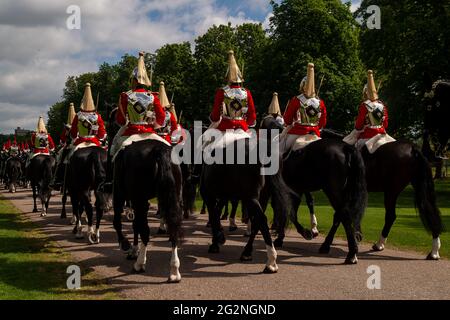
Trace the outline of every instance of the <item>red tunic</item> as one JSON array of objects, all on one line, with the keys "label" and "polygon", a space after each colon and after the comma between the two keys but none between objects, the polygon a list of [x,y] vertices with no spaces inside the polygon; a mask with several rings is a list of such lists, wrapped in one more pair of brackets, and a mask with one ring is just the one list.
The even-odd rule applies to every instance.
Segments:
[{"label": "red tunic", "polygon": [[[226,131],[228,129],[241,129],[247,131],[249,126],[254,126],[256,122],[256,111],[251,93],[248,89],[245,89],[247,93],[247,105],[248,109],[244,119],[238,120],[229,119],[222,117],[219,125],[217,129],[222,131]],[[213,109],[210,116],[211,121],[216,122],[220,120],[224,98],[224,91],[222,88],[217,90],[214,102]],[[230,85],[230,88],[240,88],[240,86],[236,85]]]},{"label": "red tunic", "polygon": [[322,99],[320,102],[321,116],[319,120],[319,124],[316,126],[308,126],[295,122],[298,109],[300,108],[300,101],[297,97],[293,97],[290,101],[286,111],[283,117],[286,125],[294,125],[288,132],[288,134],[305,135],[311,133],[315,133],[320,138],[320,129],[326,126],[327,113],[325,105]]},{"label": "red tunic", "polygon": [[71,132],[68,132],[66,127],[65,126],[60,136],[60,143],[61,145],[65,145],[67,141],[67,135]]},{"label": "red tunic", "polygon": [[[55,149],[55,145],[52,138],[49,134],[47,134],[48,142],[48,147],[44,148],[39,148],[33,147],[33,152],[34,154],[43,153],[49,153],[49,151],[53,151]],[[32,145],[35,146],[35,143],[36,135],[34,132],[31,137]]]},{"label": "red tunic", "polygon": [[366,106],[362,103],[359,108],[359,112],[355,124],[355,130],[365,130],[359,135],[358,139],[369,139],[379,134],[385,134],[388,126],[388,113],[387,108],[388,107],[384,106],[384,118],[382,127],[376,128],[370,128],[366,122],[366,118],[368,111]]},{"label": "red tunic", "polygon": [[170,132],[169,132],[166,134],[161,134],[161,138],[162,137],[167,141],[172,144],[171,139],[172,134],[176,129],[177,131],[178,124],[176,119],[173,113],[169,111],[168,111],[170,115],[170,124],[166,124],[169,125],[170,125]]},{"label": "red tunic", "polygon": [[85,142],[90,142],[95,144],[99,147],[101,145],[100,140],[104,139],[106,135],[106,132],[103,119],[99,113],[96,113],[98,117],[97,124],[99,127],[95,136],[93,137],[86,137],[78,136],[78,115],[75,116],[72,123],[70,132],[71,136],[74,141],[73,143],[74,145],[78,145]]},{"label": "red tunic", "polygon": [[[122,136],[130,136],[134,134],[149,133],[156,133],[152,124],[140,125],[129,123],[127,124],[127,119],[126,116],[128,112],[127,110],[128,102],[128,95],[124,92],[120,95],[119,109],[116,115],[116,122],[121,126],[127,125],[127,128],[123,133]],[[156,94],[152,93],[154,98],[153,106],[156,119],[156,123],[160,126],[164,124],[163,123],[165,118],[165,113]],[[148,90],[144,89],[137,89],[132,92],[148,92]]]}]

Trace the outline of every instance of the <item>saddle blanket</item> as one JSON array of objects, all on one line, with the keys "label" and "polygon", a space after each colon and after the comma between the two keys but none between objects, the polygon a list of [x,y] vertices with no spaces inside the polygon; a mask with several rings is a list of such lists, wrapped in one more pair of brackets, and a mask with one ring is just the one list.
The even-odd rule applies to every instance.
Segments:
[{"label": "saddle blanket", "polygon": [[33,153],[29,159],[30,159],[30,160],[39,155],[51,156],[50,155],[49,153],[34,153],[34,155]]},{"label": "saddle blanket", "polygon": [[64,161],[65,164],[68,164],[70,159],[77,150],[92,147],[100,147],[95,144],[96,143],[88,142],[84,142],[72,147],[71,145],[70,150],[70,151],[68,155]]},{"label": "saddle blanket", "polygon": [[137,142],[145,140],[156,140],[161,142],[169,146],[171,146],[171,144],[166,140],[161,137],[157,134],[153,133],[144,133],[140,134],[136,134],[129,136],[123,136],[117,137],[117,139],[111,151],[113,156],[111,161],[114,161],[119,151],[125,148],[135,142]]},{"label": "saddle blanket", "polygon": [[251,134],[241,129],[229,130],[224,132],[214,128],[210,128],[206,130],[198,141],[197,147],[203,150],[207,147],[211,150],[221,148],[225,148],[230,145],[239,140],[248,139],[252,138]]},{"label": "saddle blanket", "polygon": [[283,154],[290,151],[296,151],[301,149],[305,147],[311,143],[322,139],[314,134],[298,135],[292,134],[288,134],[288,132],[292,126],[287,126],[280,135],[275,138],[279,140],[280,148],[280,153]]},{"label": "saddle blanket", "polygon": [[369,153],[373,154],[377,149],[383,145],[389,143],[397,141],[394,138],[387,134],[377,134],[377,135],[366,141],[365,144],[369,152]]}]

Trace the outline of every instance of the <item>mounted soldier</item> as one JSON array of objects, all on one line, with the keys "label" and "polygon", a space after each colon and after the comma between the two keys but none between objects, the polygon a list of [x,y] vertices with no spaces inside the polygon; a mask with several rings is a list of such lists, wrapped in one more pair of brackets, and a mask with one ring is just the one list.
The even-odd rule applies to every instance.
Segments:
[{"label": "mounted soldier", "polygon": [[44,123],[43,117],[41,115],[38,121],[36,132],[32,134],[31,139],[32,145],[33,147],[31,159],[37,155],[40,154],[48,155],[55,150],[55,145],[52,138],[48,133]]},{"label": "mounted soldier", "polygon": [[159,90],[159,99],[162,107],[163,107],[165,114],[164,122],[158,130],[158,135],[159,135],[170,143],[173,144],[177,144],[176,139],[172,139],[173,133],[178,129],[178,125],[176,116],[174,112],[174,105],[168,98],[166,93],[165,86],[163,81],[161,80]]},{"label": "mounted soldier", "polygon": [[54,180],[49,186],[54,189],[59,189],[63,181],[65,173],[65,167],[67,155],[68,155],[72,146],[72,141],[70,132],[71,130],[72,123],[76,115],[74,104],[70,102],[67,121],[60,136],[60,149],[57,155],[57,159],[56,171],[54,176]]},{"label": "mounted soldier", "polygon": [[217,90],[214,101],[213,109],[210,115],[210,119],[212,123],[207,131],[203,135],[203,145],[205,146],[211,141],[212,137],[223,136],[223,139],[214,140],[214,146],[218,147],[222,147],[237,140],[246,139],[251,138],[251,131],[248,129],[256,126],[256,111],[250,90],[243,87],[243,76],[237,64],[234,56],[234,52],[231,49],[228,53],[228,67],[226,77],[227,85]]},{"label": "mounted soldier", "polygon": [[309,63],[307,67],[307,76],[300,82],[300,95],[292,98],[288,105],[284,115],[284,120],[287,127],[280,136],[280,146],[281,154],[285,154],[292,150],[297,150],[301,149],[310,143],[320,139],[320,131],[326,124],[327,112],[324,102],[317,96],[315,91],[314,68],[314,64]]},{"label": "mounted soldier", "polygon": [[365,145],[370,153],[373,153],[382,145],[396,140],[385,132],[388,126],[388,111],[386,106],[379,98],[375,84],[372,70],[368,70],[368,81],[363,90],[363,101],[359,107],[358,115],[355,122],[355,130],[346,137],[345,137],[343,141],[353,145],[356,143],[357,148],[361,150]]},{"label": "mounted soldier", "polygon": [[71,125],[70,133],[74,147],[73,152],[82,147],[100,146],[106,137],[106,132],[103,120],[100,114],[96,110],[92,96],[90,83],[86,83],[84,95],[81,103],[80,110],[75,116]]}]

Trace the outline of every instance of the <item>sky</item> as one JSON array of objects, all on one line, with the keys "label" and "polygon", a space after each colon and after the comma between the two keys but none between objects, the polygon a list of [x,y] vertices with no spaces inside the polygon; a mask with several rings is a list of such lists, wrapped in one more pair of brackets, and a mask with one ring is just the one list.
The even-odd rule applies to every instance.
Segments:
[{"label": "sky", "polygon": [[[49,107],[61,99],[65,81],[69,75],[76,75],[86,72],[95,72],[103,61],[114,63],[125,53],[136,54],[141,50],[153,52],[165,44],[186,41],[192,41],[214,24],[225,24],[230,22],[234,25],[246,22],[260,22],[267,28],[272,9],[268,0],[65,0],[1,0],[0,8],[0,133],[12,133],[16,127],[35,129],[40,114],[46,118]],[[67,29],[67,22],[72,12],[67,13],[67,8],[73,4],[80,8],[80,29]],[[360,0],[352,0],[352,11],[358,7]]]}]

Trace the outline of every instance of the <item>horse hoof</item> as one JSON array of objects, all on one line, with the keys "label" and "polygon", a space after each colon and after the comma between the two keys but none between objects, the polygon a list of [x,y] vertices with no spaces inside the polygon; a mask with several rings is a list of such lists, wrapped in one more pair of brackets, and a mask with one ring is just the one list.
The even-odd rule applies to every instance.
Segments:
[{"label": "horse hoof", "polygon": [[82,239],[85,237],[81,234],[76,234],[75,238],[78,239]]},{"label": "horse hoof", "polygon": [[252,261],[252,256],[253,255],[249,254],[242,253],[240,257],[240,261],[244,262],[248,261]]},{"label": "horse hoof", "polygon": [[39,211],[36,209],[37,208],[33,209],[33,211],[31,212],[36,213]]},{"label": "horse hoof", "polygon": [[373,251],[378,252],[383,251],[384,249],[384,247],[383,246],[379,246],[375,243],[374,245],[373,243],[372,249]]},{"label": "horse hoof", "polygon": [[170,275],[168,278],[167,283],[176,284],[174,283],[179,283],[181,280],[181,276],[179,273],[175,275]]},{"label": "horse hoof", "polygon": [[273,268],[273,267],[266,266],[263,271],[264,274],[272,274],[277,273],[278,269],[277,271],[277,268]]},{"label": "horse hoof", "polygon": [[319,249],[319,253],[322,254],[328,254],[330,251],[330,246],[323,244],[322,245]]},{"label": "horse hoof", "polygon": [[128,260],[132,261],[137,260],[137,255],[132,253],[129,253],[128,255],[127,253],[126,260]]},{"label": "horse hoof", "polygon": [[313,234],[310,229],[306,229],[301,232],[300,233],[305,240],[312,240],[313,238]]},{"label": "horse hoof", "polygon": [[123,251],[129,251],[131,247],[131,245],[129,241],[127,240],[129,239],[124,239],[121,241],[119,241],[119,248]]},{"label": "horse hoof", "polygon": [[97,244],[99,243],[99,239],[96,234],[90,234],[88,237],[89,243],[92,244]]},{"label": "horse hoof", "polygon": [[312,235],[313,239],[317,238],[319,235],[319,231],[317,229],[313,229],[312,231]]},{"label": "horse hoof", "polygon": [[70,224],[73,225],[76,223],[76,217],[74,216],[72,216]]},{"label": "horse hoof", "polygon": [[208,253],[219,253],[220,249],[219,250],[219,245],[215,244],[212,244],[209,246]]},{"label": "horse hoof", "polygon": [[167,231],[163,229],[159,228],[158,229],[157,234],[160,235],[168,234],[167,233]]},{"label": "horse hoof", "polygon": [[355,238],[358,243],[362,241],[363,239],[363,234],[360,232],[356,232],[355,234]]},{"label": "horse hoof", "polygon": [[236,226],[230,226],[229,229],[230,232],[233,232],[237,230],[239,228]]},{"label": "horse hoof", "polygon": [[353,255],[351,256],[347,256],[346,260],[345,260],[344,264],[348,265],[352,265],[357,264],[358,260],[356,256],[357,255]]},{"label": "horse hoof", "polygon": [[219,219],[222,220],[227,220],[228,219],[228,215],[221,215],[223,216]]},{"label": "horse hoof", "polygon": [[67,217],[65,213],[63,214],[61,214],[60,218],[62,219],[66,219]]},{"label": "horse hoof", "polygon": [[200,212],[201,216],[202,215],[206,214],[206,210],[203,210],[203,208]]},{"label": "horse hoof", "polygon": [[275,239],[273,243],[275,248],[282,248],[283,244],[283,240],[278,238],[276,239]]},{"label": "horse hoof", "polygon": [[140,273],[144,273],[145,271],[145,265],[138,265],[136,262],[133,267],[133,273],[140,274]]},{"label": "horse hoof", "polygon": [[221,245],[225,244],[226,240],[225,236],[222,232],[217,236],[217,240],[220,245]]},{"label": "horse hoof", "polygon": [[48,214],[46,212],[42,212],[40,216],[43,217],[44,217]]},{"label": "horse hoof", "polygon": [[434,255],[431,253],[429,253],[426,258],[426,260],[436,261],[440,259],[439,255]]}]

